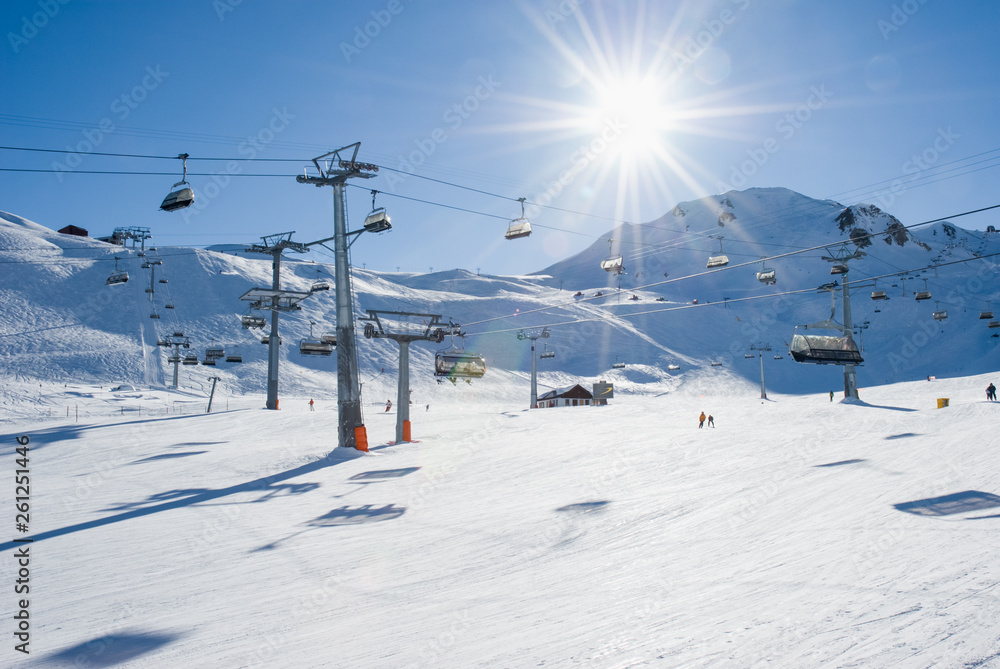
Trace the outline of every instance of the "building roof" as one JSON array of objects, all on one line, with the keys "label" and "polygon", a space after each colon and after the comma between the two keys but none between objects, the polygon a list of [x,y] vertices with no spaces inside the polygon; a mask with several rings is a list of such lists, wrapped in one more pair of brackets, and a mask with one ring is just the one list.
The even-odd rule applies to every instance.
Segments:
[{"label": "building roof", "polygon": [[538,397],[539,401],[559,398],[582,399],[593,399],[592,393],[578,384],[575,385],[562,387],[551,390]]}]

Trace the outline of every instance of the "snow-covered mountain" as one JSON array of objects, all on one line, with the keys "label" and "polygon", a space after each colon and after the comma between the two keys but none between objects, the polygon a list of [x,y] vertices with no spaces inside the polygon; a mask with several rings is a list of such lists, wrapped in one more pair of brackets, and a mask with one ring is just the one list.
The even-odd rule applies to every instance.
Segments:
[{"label": "snow-covered mountain", "polygon": [[[936,376],[967,375],[1000,369],[996,332],[980,314],[1000,299],[996,286],[1000,238],[994,234],[969,231],[947,222],[907,230],[899,220],[871,205],[848,207],[777,188],[732,192],[681,204],[653,223],[618,226],[586,250],[530,276],[479,276],[462,268],[429,274],[386,273],[353,268],[356,317],[371,309],[435,313],[464,326],[467,347],[483,354],[491,372],[471,386],[436,383],[430,372],[434,343],[411,347],[414,394],[432,399],[507,393],[511,379],[523,378],[530,365],[528,343],[515,338],[516,329],[548,325],[553,336],[544,343],[557,357],[540,362],[542,388],[601,378],[615,382],[618,392],[662,391],[723,385],[753,389],[759,381],[759,360],[746,358],[751,346],[771,345],[764,361],[767,387],[782,392],[809,392],[842,388],[840,368],[793,363],[786,346],[796,325],[824,320],[830,313],[829,294],[814,289],[837,279],[825,257],[857,253],[849,263],[851,281],[911,270],[910,274],[853,287],[852,313],[866,362],[857,373],[861,387]],[[264,393],[267,349],[259,343],[260,332],[242,328],[238,317],[247,311],[238,297],[251,287],[270,285],[271,260],[200,249],[162,246],[141,258],[137,250],[64,234],[11,214],[0,214],[0,257],[6,272],[0,292],[0,355],[5,376],[53,381],[126,382],[162,386],[171,380],[166,348],[155,346],[161,336],[184,331],[199,354],[212,343],[239,350],[244,363],[181,368],[181,387],[205,388],[209,376],[219,376],[228,393]],[[323,291],[304,301],[302,311],[282,318],[281,392],[334,395],[336,357],[299,356],[295,345],[302,337],[334,328],[334,291]],[[394,397],[397,351],[393,341],[358,339],[362,381],[375,396]],[[307,290],[318,277],[332,281],[332,266],[285,257],[282,266],[282,287]],[[619,276],[600,270],[601,259],[622,254],[625,273]],[[106,286],[116,258],[131,277],[125,285]],[[705,269],[709,256],[728,255],[729,266],[712,272]],[[756,280],[765,265],[776,272],[774,286]],[[872,290],[885,290],[889,300],[870,300]],[[915,301],[916,290],[932,292],[931,300]],[[932,319],[935,311],[948,311],[947,320]],[[163,263],[144,270],[141,265],[157,258]],[[836,320],[844,318],[838,296]],[[364,245],[354,252],[359,265]]]}]

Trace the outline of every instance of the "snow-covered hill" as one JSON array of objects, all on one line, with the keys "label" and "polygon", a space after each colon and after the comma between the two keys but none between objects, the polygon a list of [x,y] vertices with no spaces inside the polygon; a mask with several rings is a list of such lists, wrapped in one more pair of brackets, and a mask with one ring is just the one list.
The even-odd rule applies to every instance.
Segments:
[{"label": "snow-covered hill", "polygon": [[[759,360],[746,358],[751,346],[771,345],[764,364],[767,387],[780,392],[826,391],[843,387],[839,368],[794,364],[785,350],[795,326],[828,317],[830,297],[813,289],[837,279],[823,257],[855,249],[864,256],[849,262],[851,281],[912,269],[910,276],[887,278],[853,288],[852,312],[866,361],[857,374],[862,387],[927,377],[963,375],[1000,369],[997,332],[978,316],[1000,298],[996,278],[1000,238],[942,223],[906,231],[898,220],[872,206],[845,207],[782,189],[751,189],[680,204],[656,222],[618,227],[587,250],[528,277],[479,276],[461,268],[422,275],[353,270],[356,317],[371,309],[436,313],[461,324],[469,334],[466,345],[484,355],[491,373],[471,386],[438,385],[430,373],[434,344],[412,346],[414,394],[430,401],[507,395],[511,380],[523,379],[529,367],[529,346],[515,337],[517,329],[549,325],[553,336],[544,343],[557,356],[540,364],[542,388],[600,379],[613,381],[620,392],[660,392],[736,383],[750,390],[759,383]],[[260,332],[242,329],[238,317],[247,310],[239,298],[249,287],[270,285],[270,260],[191,248],[161,247],[140,258],[138,250],[60,234],[11,214],[0,214],[0,258],[5,276],[0,293],[0,357],[5,377],[55,382],[136,383],[161,387],[170,380],[166,349],[155,345],[162,336],[184,331],[200,354],[211,343],[238,348],[244,363],[181,368],[181,387],[205,390],[210,376],[218,376],[228,394],[264,393],[267,349],[258,342]],[[295,344],[308,334],[311,321],[317,333],[334,328],[334,292],[325,290],[304,301],[302,311],[282,318],[281,393],[330,397],[335,391],[335,357],[299,356]],[[362,381],[374,398],[394,397],[396,345],[388,340],[358,340]],[[319,278],[332,280],[332,266],[298,261],[293,254],[283,261],[282,287],[306,290]],[[618,278],[599,269],[607,254],[623,254],[626,273]],[[105,286],[116,257],[132,279],[125,285]],[[775,286],[757,281],[763,255],[776,274]],[[730,258],[729,267],[708,273],[705,261],[721,252]],[[358,266],[368,250],[362,241],[353,251]],[[931,290],[930,301],[914,301],[914,290]],[[869,293],[885,289],[890,300],[872,301]],[[947,310],[948,320],[933,320],[932,312]],[[790,255],[795,250],[822,245],[825,249]],[[144,270],[141,265],[156,258],[163,263]]]}]

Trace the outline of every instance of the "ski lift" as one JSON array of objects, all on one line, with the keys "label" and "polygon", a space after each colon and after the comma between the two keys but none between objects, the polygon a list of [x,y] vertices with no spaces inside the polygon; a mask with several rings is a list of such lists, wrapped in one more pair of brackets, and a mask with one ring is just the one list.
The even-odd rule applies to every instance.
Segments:
[{"label": "ski lift", "polygon": [[206,348],[205,353],[205,358],[214,360],[225,357],[225,352],[224,347],[213,344]]},{"label": "ski lift", "polygon": [[148,269],[152,267],[151,263],[147,260],[145,260],[141,263],[140,267],[143,269]]},{"label": "ski lift", "polygon": [[509,225],[508,229],[505,234],[505,238],[509,240],[530,236],[531,232],[531,223],[525,218],[524,205],[526,198],[523,197],[518,199],[521,205],[521,217],[512,220]]},{"label": "ski lift", "polygon": [[756,277],[758,281],[767,285],[772,285],[776,284],[776,274],[775,270],[767,267],[762,258],[762,266],[761,271],[757,272]]},{"label": "ski lift", "polygon": [[[261,343],[269,346],[270,340],[269,334],[265,334],[261,339]],[[278,340],[278,345],[281,345],[282,341],[279,335],[277,342]]]},{"label": "ski lift", "polygon": [[836,275],[847,274],[849,270],[848,266],[845,264],[835,264],[831,266],[830,275]]},{"label": "ski lift", "polygon": [[939,310],[939,303],[935,301],[935,310],[933,313],[933,318],[938,321],[942,321],[948,319],[948,312],[945,310]]},{"label": "ski lift", "polygon": [[164,278],[162,278],[158,280],[158,283],[163,284],[167,284],[168,282],[168,280]]},{"label": "ski lift", "polygon": [[779,360],[783,359],[783,356],[775,354],[774,357],[775,360]]},{"label": "ski lift", "polygon": [[748,353],[744,355],[745,359],[754,359],[757,357],[753,354]]},{"label": "ski lift", "polygon": [[243,315],[241,318],[241,323],[243,327],[248,329],[253,328],[262,328],[266,326],[266,321],[264,317],[255,315]]},{"label": "ski lift", "polygon": [[197,365],[199,361],[195,354],[191,353],[184,356],[183,361],[182,359],[182,364],[186,366],[189,365]]},{"label": "ski lift", "polygon": [[713,361],[710,363],[712,367],[721,367],[723,363],[720,361]]},{"label": "ski lift", "polygon": [[206,357],[205,359],[201,361],[201,364],[205,366],[217,366],[216,363],[216,359],[214,358],[208,358]]},{"label": "ski lift", "polygon": [[173,185],[173,189],[166,197],[159,208],[166,211],[173,211],[187,207],[194,203],[194,194],[190,186],[186,181],[186,160],[189,155],[185,153],[178,156],[183,162],[183,175],[181,181]]},{"label": "ski lift", "polygon": [[320,278],[320,271],[321,270],[317,269],[317,277],[316,281],[312,284],[310,288],[310,292],[314,293],[322,291],[330,290],[330,283]]},{"label": "ski lift", "polygon": [[543,352],[540,353],[539,358],[542,359],[551,359],[555,357],[555,351],[547,351],[547,344],[543,344],[544,348]]},{"label": "ski lift", "polygon": [[612,369],[623,369],[626,367],[626,363],[622,362],[616,362],[612,364]]},{"label": "ski lift", "polygon": [[317,355],[328,356],[332,354],[333,350],[333,344],[329,343],[324,343],[321,338],[314,338],[313,333],[313,328],[315,322],[310,321],[310,334],[308,338],[300,340],[299,345],[299,353],[303,355]]},{"label": "ski lift", "polygon": [[680,368],[679,364],[674,363],[670,363],[667,367],[668,371],[678,371]]},{"label": "ski lift", "polygon": [[120,258],[116,256],[115,258],[115,270],[109,276],[106,281],[106,285],[114,285],[126,283],[129,277],[127,271],[118,269],[118,261]]},{"label": "ski lift", "polygon": [[241,354],[237,346],[234,346],[231,350],[227,352],[225,358],[225,362],[230,363],[241,363],[243,362]]},{"label": "ski lift", "polygon": [[335,332],[329,332],[322,335],[321,334],[320,341],[325,344],[328,344],[335,347],[337,344],[337,337]]},{"label": "ski lift", "polygon": [[927,288],[927,279],[924,279],[925,285],[925,290],[915,292],[915,300],[920,301],[930,299],[932,296],[931,292]]},{"label": "ski lift", "polygon": [[[458,327],[453,325],[449,330],[450,344],[449,348],[435,353],[435,376],[448,377],[453,383],[458,378],[465,378],[468,383],[470,378],[480,378],[485,375],[486,369],[485,359],[481,355],[466,351],[464,347],[464,338]],[[454,343],[455,333],[463,340],[463,348],[456,347]]]},{"label": "ski lift", "polygon": [[[808,363],[845,365],[862,363],[863,359],[859,350],[852,337],[852,330],[834,321],[836,292],[831,288],[831,314],[827,320],[808,325],[796,326],[789,345],[789,351],[794,361]],[[798,332],[800,328],[805,331],[811,328],[838,331],[838,336],[802,334]]]},{"label": "ski lift", "polygon": [[165,304],[165,308],[168,309],[174,309],[175,307],[172,302],[168,302]]},{"label": "ski lift", "polygon": [[182,361],[182,360],[181,356],[172,354],[167,358],[167,362],[170,364],[178,363]]},{"label": "ski lift", "polygon": [[377,190],[371,190],[373,211],[366,217],[364,224],[364,229],[369,232],[375,232],[375,233],[387,231],[391,229],[391,224],[390,219],[384,208],[376,208],[375,205],[376,196],[378,192]]},{"label": "ski lift", "polygon": [[150,318],[153,319],[160,319],[160,315],[154,311],[150,314]]},{"label": "ski lift", "polygon": [[719,253],[716,255],[710,255],[707,264],[708,269],[723,267],[729,264],[729,257],[723,253],[722,237],[721,234],[718,238],[720,246]]},{"label": "ski lift", "polygon": [[980,320],[991,320],[994,316],[993,312],[989,308],[991,306],[991,302],[988,302],[988,306],[988,310],[982,311],[980,312],[979,317]]},{"label": "ski lift", "polygon": [[885,290],[879,290],[871,292],[871,300],[888,300],[889,298]]},{"label": "ski lift", "polygon": [[623,261],[623,256],[620,254],[613,254],[613,239],[609,239],[609,256],[600,263],[600,268],[612,274],[619,275],[624,272]]},{"label": "ski lift", "polygon": [[988,322],[987,326],[991,329],[1000,328],[1000,321],[996,320],[993,320]]}]

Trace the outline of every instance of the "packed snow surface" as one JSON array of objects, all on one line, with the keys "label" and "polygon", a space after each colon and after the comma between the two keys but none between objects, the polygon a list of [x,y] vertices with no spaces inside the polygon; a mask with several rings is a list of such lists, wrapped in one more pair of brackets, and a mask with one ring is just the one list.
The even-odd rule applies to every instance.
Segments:
[{"label": "packed snow surface", "polygon": [[[70,384],[24,384],[7,392],[46,401],[51,417],[23,416],[4,423],[2,462],[12,475],[17,436],[30,436],[31,516],[30,543],[30,657],[4,648],[5,664],[18,667],[721,667],[1000,667],[998,534],[1000,506],[995,428],[1000,405],[984,400],[991,375],[890,385],[863,390],[860,404],[818,394],[756,398],[748,391],[615,397],[608,406],[526,410],[526,402],[454,400],[412,406],[414,443],[392,444],[396,414],[365,402],[371,452],[335,448],[336,404],[323,401],[310,413],[307,397],[285,398],[280,412],[261,410],[259,398],[217,398],[211,415],[204,396],[145,390],[129,394]],[[15,543],[0,545],[5,583],[16,578]],[[697,429],[700,411],[713,414],[717,428]],[[527,400],[525,385],[510,388]]]}]

